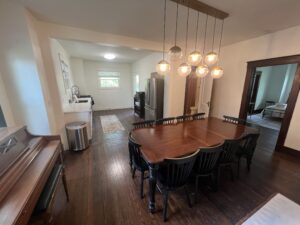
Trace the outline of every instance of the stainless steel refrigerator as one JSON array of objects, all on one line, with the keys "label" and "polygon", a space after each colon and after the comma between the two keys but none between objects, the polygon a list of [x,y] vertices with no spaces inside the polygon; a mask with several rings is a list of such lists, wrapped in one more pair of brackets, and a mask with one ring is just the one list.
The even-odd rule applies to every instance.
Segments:
[{"label": "stainless steel refrigerator", "polygon": [[155,120],[163,118],[163,114],[164,94],[164,79],[156,73],[151,73],[151,78],[147,80],[146,88],[145,93],[145,120]]}]

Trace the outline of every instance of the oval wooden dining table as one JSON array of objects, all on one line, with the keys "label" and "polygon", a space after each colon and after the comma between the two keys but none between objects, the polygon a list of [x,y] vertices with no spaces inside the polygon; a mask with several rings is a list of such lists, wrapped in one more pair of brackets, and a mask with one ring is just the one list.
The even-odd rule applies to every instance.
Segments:
[{"label": "oval wooden dining table", "polygon": [[199,120],[187,121],[180,123],[168,125],[159,125],[149,128],[142,128],[136,129],[131,132],[132,137],[137,143],[141,145],[141,152],[149,167],[149,209],[152,214],[155,210],[155,194],[157,178],[157,172],[160,163],[161,163],[167,158],[173,158],[182,156],[193,153],[202,147],[208,147],[218,145],[222,143],[227,139],[237,139],[250,133],[256,133],[259,131],[253,128],[238,124],[229,123],[214,117],[211,117]]}]

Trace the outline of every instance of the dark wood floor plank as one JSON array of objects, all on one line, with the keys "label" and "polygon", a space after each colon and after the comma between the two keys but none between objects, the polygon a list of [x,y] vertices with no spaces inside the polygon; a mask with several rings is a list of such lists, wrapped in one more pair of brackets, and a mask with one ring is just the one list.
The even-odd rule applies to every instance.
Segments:
[{"label": "dark wood floor plank", "polygon": [[[69,152],[65,153],[66,172],[70,195],[70,202],[67,203],[61,184],[55,199],[53,209],[54,219],[53,224],[58,225],[130,225],[141,224],[150,225],[165,224],[162,220],[162,196],[157,192],[157,212],[153,215],[148,213],[148,202],[147,195],[149,182],[145,181],[145,197],[141,200],[139,196],[139,172],[133,180],[129,169],[127,140],[132,123],[141,120],[134,116],[133,111],[129,109],[119,110],[94,112],[93,131],[93,138],[90,148],[82,152],[75,153]],[[234,224],[261,204],[273,194],[279,192],[300,204],[300,162],[295,158],[278,153],[273,154],[278,131],[262,128],[250,173],[247,172],[245,162],[243,162],[239,180],[231,181],[224,170],[219,192],[212,192],[207,187],[203,186],[199,195],[199,202],[190,209],[188,206],[182,189],[170,194],[169,209],[169,220],[167,224],[179,225],[198,224]],[[116,114],[126,130],[110,134],[103,134],[99,116],[110,114]],[[194,187],[192,183],[189,188],[193,198]]]}]

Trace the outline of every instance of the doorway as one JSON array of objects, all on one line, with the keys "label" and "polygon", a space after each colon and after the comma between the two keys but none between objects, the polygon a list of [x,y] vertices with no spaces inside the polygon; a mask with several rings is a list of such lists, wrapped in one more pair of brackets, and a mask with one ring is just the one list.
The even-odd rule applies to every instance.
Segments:
[{"label": "doorway", "polygon": [[[287,134],[299,92],[300,86],[299,79],[300,81],[300,55],[294,55],[296,56],[291,56],[267,59],[248,62],[243,94],[239,117],[251,123],[251,118],[259,112],[261,117],[265,117],[271,118],[275,117],[280,120],[280,125],[278,129],[278,136],[275,151],[281,151],[285,149],[284,144]],[[292,79],[288,80],[285,75],[281,84],[279,81],[281,79],[275,79],[275,72],[269,74],[271,80],[265,79],[263,70],[281,69],[287,67],[295,67],[292,75]],[[280,92],[276,91],[277,98],[271,95],[261,95],[260,87],[264,77],[266,85],[270,85],[272,83],[276,83],[281,87]],[[290,90],[282,91],[288,87],[290,87]],[[261,125],[261,121],[259,121],[255,124]],[[264,100],[258,102],[259,98]],[[291,83],[288,85],[288,81]],[[274,87],[278,89],[278,86]]]}]

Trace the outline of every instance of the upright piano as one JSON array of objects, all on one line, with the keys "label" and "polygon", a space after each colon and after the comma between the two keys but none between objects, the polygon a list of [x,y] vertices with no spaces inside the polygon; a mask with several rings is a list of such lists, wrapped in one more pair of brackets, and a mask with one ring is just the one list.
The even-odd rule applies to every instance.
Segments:
[{"label": "upright piano", "polygon": [[27,224],[43,192],[49,178],[52,173],[54,167],[58,164],[63,165],[62,154],[62,148],[61,141],[59,136],[39,136],[29,133],[25,127],[17,127],[13,128],[0,128],[0,225],[22,224]]}]

